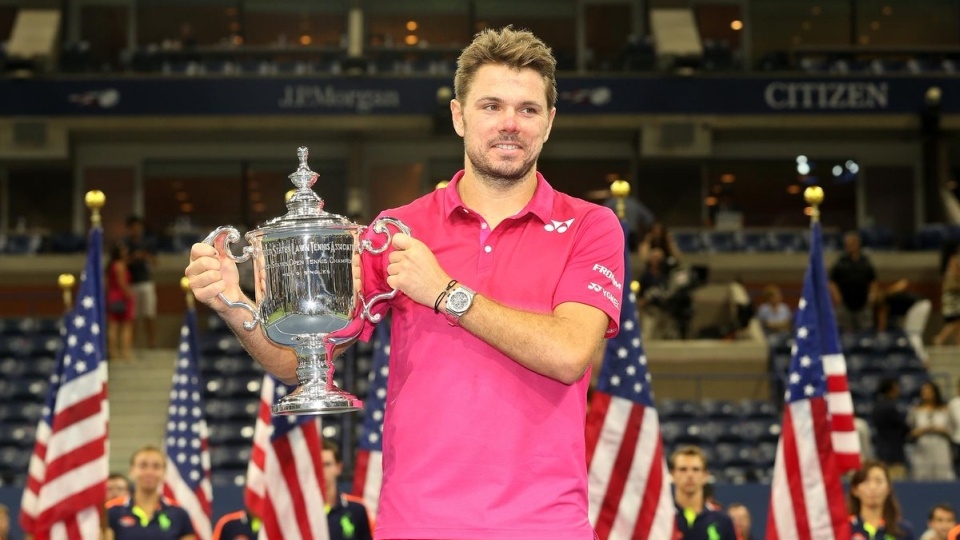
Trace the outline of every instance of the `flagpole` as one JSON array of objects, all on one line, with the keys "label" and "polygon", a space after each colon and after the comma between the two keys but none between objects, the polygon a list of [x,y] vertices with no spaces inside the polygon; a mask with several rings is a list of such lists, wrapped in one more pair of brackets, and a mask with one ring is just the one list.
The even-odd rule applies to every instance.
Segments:
[{"label": "flagpole", "polygon": [[100,209],[104,206],[106,198],[104,193],[99,190],[90,190],[85,195],[85,204],[91,211],[91,225],[94,227],[99,227],[102,223]]},{"label": "flagpole", "polygon": [[812,223],[816,223],[820,221],[820,211],[819,207],[824,198],[824,193],[822,188],[818,186],[809,186],[804,192],[804,197],[807,203],[811,205],[811,219]]},{"label": "flagpole", "polygon": [[181,288],[185,293],[185,300],[188,310],[195,310],[195,298],[190,289],[189,278],[185,277],[181,277],[180,284]]},{"label": "flagpole", "polygon": [[65,312],[68,312],[72,307],[72,289],[75,284],[75,276],[65,272],[58,277],[58,287],[62,290],[64,307]]},{"label": "flagpole", "polygon": [[626,205],[625,201],[631,190],[630,185],[627,181],[620,179],[614,181],[611,185],[610,191],[613,197],[617,198],[615,212],[621,220],[626,219]]}]

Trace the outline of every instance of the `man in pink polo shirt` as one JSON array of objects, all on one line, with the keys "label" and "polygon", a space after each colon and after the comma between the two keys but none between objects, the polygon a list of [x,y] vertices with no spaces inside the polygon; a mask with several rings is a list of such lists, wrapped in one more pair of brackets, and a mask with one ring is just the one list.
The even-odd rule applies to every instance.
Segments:
[{"label": "man in pink polo shirt", "polygon": [[[536,170],[536,161],[551,129],[556,110],[555,61],[548,47],[530,33],[508,29],[482,31],[460,56],[451,108],[455,130],[464,139],[465,166],[446,187],[385,213],[409,225],[412,235],[395,234],[389,256],[363,258],[363,288],[365,297],[394,288],[402,292],[380,310],[392,309],[391,357],[383,441],[383,481],[375,534],[376,539],[457,539],[586,540],[595,537],[588,519],[584,424],[590,366],[602,356],[605,338],[617,334],[623,284],[624,240],[620,223],[609,209],[556,192]],[[229,310],[216,297],[241,298],[233,263],[205,244],[196,244],[186,271],[196,296],[221,314],[233,328],[240,328],[244,310]],[[259,332],[239,332],[251,354],[276,376],[295,381],[295,355],[268,342]],[[370,338],[372,325],[360,337]]]}]

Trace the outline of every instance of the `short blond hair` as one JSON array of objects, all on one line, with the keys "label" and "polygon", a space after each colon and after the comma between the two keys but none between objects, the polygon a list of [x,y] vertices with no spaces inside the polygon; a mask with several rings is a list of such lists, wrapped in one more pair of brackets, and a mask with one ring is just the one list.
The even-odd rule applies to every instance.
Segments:
[{"label": "short blond hair", "polygon": [[470,44],[462,51],[457,63],[457,68],[454,79],[455,98],[462,102],[468,93],[476,72],[484,65],[501,65],[516,69],[532,69],[541,75],[546,89],[546,102],[549,109],[554,108],[557,100],[556,76],[556,61],[550,48],[541,40],[528,30],[516,30],[509,26],[499,29],[485,29],[478,33]]},{"label": "short blond hair", "polygon": [[688,445],[679,448],[672,453],[670,457],[670,469],[672,470],[675,466],[676,460],[678,456],[687,456],[698,457],[702,462],[704,470],[706,471],[708,466],[706,455],[701,448],[692,445]]}]

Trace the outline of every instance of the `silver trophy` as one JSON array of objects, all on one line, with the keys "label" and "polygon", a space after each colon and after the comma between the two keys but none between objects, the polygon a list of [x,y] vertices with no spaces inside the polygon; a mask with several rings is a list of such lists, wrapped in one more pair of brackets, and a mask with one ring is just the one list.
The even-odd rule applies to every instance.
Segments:
[{"label": "silver trophy", "polygon": [[374,255],[382,254],[390,244],[393,235],[388,224],[409,235],[410,229],[398,220],[383,216],[370,225],[374,232],[385,235],[384,244],[375,248],[370,240],[359,240],[366,228],[323,210],[323,201],[311,188],[318,176],[307,165],[307,147],[299,147],[299,169],[289,176],[297,189],[287,202],[288,214],[271,220],[244,235],[247,243],[239,257],[233,254],[228,246],[241,238],[234,226],[219,227],[203,241],[215,247],[224,234],[224,247],[228,256],[238,264],[253,259],[255,305],[227,300],[222,293],[219,298],[232,308],[247,309],[254,319],[243,324],[249,332],[259,325],[267,338],[278,345],[295,348],[297,356],[298,387],[273,405],[273,414],[325,414],[347,412],[362,409],[362,400],[337,387],[333,380],[333,359],[356,339],[361,331],[363,318],[376,324],[381,318],[370,311],[376,303],[393,298],[397,293],[396,289],[363,300],[360,289],[360,256],[364,251]]}]

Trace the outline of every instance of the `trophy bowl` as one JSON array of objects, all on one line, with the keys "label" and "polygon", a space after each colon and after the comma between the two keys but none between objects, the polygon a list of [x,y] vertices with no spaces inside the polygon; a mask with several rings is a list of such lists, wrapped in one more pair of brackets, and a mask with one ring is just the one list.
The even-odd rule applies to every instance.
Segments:
[{"label": "trophy bowl", "polygon": [[266,338],[280,346],[293,348],[297,356],[297,388],[274,404],[272,413],[281,415],[326,414],[355,411],[363,407],[361,400],[338,387],[333,380],[333,359],[355,341],[362,329],[364,319],[377,324],[381,317],[371,314],[370,308],[379,302],[393,298],[397,293],[396,289],[375,296],[365,301],[360,291],[360,257],[365,251],[375,256],[384,253],[393,236],[390,226],[409,235],[410,229],[395,218],[381,217],[369,226],[374,232],[385,236],[383,244],[376,248],[371,240],[359,240],[367,228],[323,210],[323,201],[311,188],[318,176],[307,165],[308,149],[303,146],[297,150],[301,166],[289,177],[297,189],[287,202],[288,213],[244,234],[247,243],[239,257],[228,247],[240,239],[240,233],[232,226],[218,227],[203,241],[217,248],[221,242],[228,257],[238,264],[251,260],[253,264],[255,305],[230,301],[222,293],[219,298],[230,307],[249,310],[254,319],[244,323],[244,328],[251,332],[259,325]]}]

